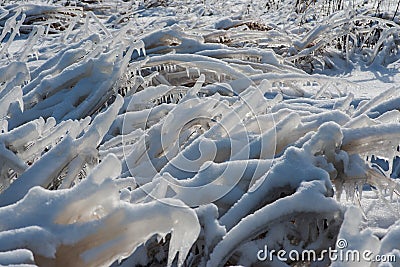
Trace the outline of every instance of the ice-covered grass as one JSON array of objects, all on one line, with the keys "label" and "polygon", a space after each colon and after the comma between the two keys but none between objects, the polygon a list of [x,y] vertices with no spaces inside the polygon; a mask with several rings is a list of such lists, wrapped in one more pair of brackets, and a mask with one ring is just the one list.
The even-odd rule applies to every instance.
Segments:
[{"label": "ice-covered grass", "polygon": [[303,252],[313,248],[321,260],[317,262],[296,260],[282,261],[275,254],[270,266],[358,266],[368,266],[368,262],[333,262],[323,250],[338,248],[337,240],[347,240],[348,249],[369,250],[373,253],[400,258],[398,241],[400,220],[399,197],[400,93],[399,88],[400,30],[397,2],[387,1],[237,1],[34,1],[2,0],[0,7],[0,265],[41,266],[221,266],[231,265],[254,266],[265,264],[257,258],[257,252],[263,249]]}]

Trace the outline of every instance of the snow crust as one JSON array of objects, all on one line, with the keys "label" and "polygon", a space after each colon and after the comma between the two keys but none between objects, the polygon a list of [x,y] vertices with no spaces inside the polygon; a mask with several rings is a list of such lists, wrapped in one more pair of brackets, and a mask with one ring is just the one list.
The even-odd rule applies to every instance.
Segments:
[{"label": "snow crust", "polygon": [[[399,177],[400,113],[399,79],[400,39],[399,12],[394,1],[313,1],[309,3],[302,1],[149,1],[23,1],[2,0],[0,4],[0,266],[205,266],[321,266],[396,266],[400,260],[400,209],[398,203],[400,191]],[[370,251],[375,255],[393,256],[396,262],[341,262],[332,260],[320,251],[335,249]],[[256,253],[267,246],[269,250],[302,252],[312,249],[321,257],[321,262],[296,260],[284,261],[274,254],[272,262],[261,262]],[[347,247],[339,247],[344,239]]]}]

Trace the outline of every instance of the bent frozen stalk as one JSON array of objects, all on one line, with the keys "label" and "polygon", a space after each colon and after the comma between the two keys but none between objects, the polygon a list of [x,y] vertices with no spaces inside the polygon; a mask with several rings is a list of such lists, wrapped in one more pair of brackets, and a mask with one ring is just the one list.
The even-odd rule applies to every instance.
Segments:
[{"label": "bent frozen stalk", "polygon": [[398,202],[400,165],[399,88],[392,86],[399,82],[400,37],[399,17],[390,1],[354,3],[325,1],[304,2],[222,1],[159,1],[155,4],[121,0],[105,1],[30,1],[0,0],[0,265],[21,264],[48,266],[178,266],[197,267],[232,265],[250,266],[261,264],[256,253],[264,249],[281,253],[273,255],[271,265],[310,265],[313,260],[290,259],[290,250],[306,254],[314,248],[322,266],[336,263],[321,251],[337,250],[340,241],[347,240],[350,253],[355,249],[368,250],[383,257],[399,257],[398,249],[399,223]]}]

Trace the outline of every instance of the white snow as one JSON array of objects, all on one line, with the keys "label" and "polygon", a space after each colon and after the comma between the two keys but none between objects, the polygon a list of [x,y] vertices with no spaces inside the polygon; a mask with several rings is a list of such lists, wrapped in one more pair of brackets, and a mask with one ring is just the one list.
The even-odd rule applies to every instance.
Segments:
[{"label": "white snow", "polygon": [[[400,111],[400,13],[398,1],[279,1],[207,0],[203,1],[119,0],[105,1],[45,0],[0,0],[0,266],[7,266],[251,266],[267,265],[276,266],[378,266],[378,262],[344,262],[331,259],[320,251],[338,248],[344,239],[348,244],[343,251],[370,250],[373,254],[393,258],[398,262],[380,262],[380,266],[397,266],[400,259],[400,183]],[[312,249],[322,258],[319,262],[281,259],[274,253],[272,262],[260,262],[256,252],[265,249],[292,251],[299,253]]]}]

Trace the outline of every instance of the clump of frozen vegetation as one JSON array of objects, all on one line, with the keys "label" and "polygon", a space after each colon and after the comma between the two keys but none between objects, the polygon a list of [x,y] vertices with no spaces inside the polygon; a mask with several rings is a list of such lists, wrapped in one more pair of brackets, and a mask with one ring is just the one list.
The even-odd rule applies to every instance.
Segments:
[{"label": "clump of frozen vegetation", "polygon": [[[400,192],[400,185],[396,179],[400,174],[399,148],[400,140],[400,89],[394,85],[368,99],[358,93],[361,86],[344,78],[323,75],[359,67],[379,71],[400,60],[400,32],[398,4],[390,2],[324,1],[207,1],[21,1],[2,0],[0,7],[0,265],[49,266],[193,266],[258,265],[257,252],[267,245],[270,250],[301,251],[312,249],[318,253],[329,248],[335,248],[337,239],[347,239],[350,249],[369,249],[376,254],[399,256],[399,208],[394,204]],[[372,223],[363,200],[390,211],[396,219],[386,219],[386,226]],[[273,266],[302,265],[301,261],[280,261],[275,256]],[[330,259],[321,253],[321,263],[308,262],[311,266],[330,265]]]}]

